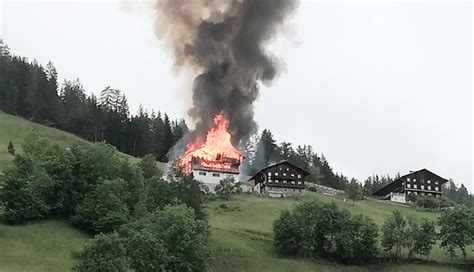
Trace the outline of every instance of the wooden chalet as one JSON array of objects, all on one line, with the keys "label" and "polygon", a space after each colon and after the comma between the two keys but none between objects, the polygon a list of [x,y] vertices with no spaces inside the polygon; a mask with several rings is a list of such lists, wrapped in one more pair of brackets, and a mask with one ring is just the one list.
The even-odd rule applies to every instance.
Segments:
[{"label": "wooden chalet", "polygon": [[249,179],[249,181],[253,181],[255,186],[253,191],[272,197],[283,197],[296,196],[304,194],[305,186],[304,178],[309,175],[309,172],[287,161],[285,161],[271,165],[259,171],[259,172]]},{"label": "wooden chalet", "polygon": [[421,169],[400,177],[384,187],[375,192],[373,195],[380,198],[397,202],[406,203],[406,197],[410,195],[421,196],[442,197],[442,185],[447,182],[447,180],[426,169]]}]

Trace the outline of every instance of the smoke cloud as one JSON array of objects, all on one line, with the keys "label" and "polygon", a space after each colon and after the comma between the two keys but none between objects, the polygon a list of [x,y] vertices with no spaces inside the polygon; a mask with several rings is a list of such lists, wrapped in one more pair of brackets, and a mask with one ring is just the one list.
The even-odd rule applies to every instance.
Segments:
[{"label": "smoke cloud", "polygon": [[268,84],[278,75],[279,60],[264,48],[271,41],[280,26],[284,25],[285,20],[297,7],[299,1],[285,0],[158,0],[155,6],[157,13],[155,26],[157,36],[164,41],[174,54],[176,68],[181,69],[187,69],[196,75],[193,83],[192,96],[193,104],[187,113],[195,123],[196,128],[192,137],[204,134],[212,124],[215,115],[223,111],[229,122],[229,129],[235,146],[257,131],[257,127],[254,117],[253,105],[259,95],[259,83]]}]

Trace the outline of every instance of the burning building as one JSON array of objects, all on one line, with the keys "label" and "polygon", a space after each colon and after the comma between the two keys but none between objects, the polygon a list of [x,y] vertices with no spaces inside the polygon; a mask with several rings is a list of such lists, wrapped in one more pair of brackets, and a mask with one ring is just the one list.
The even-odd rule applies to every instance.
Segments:
[{"label": "burning building", "polygon": [[177,163],[185,172],[192,173],[195,178],[205,184],[212,192],[219,181],[227,177],[233,177],[235,181],[239,181],[239,167],[244,158],[241,154],[238,149],[233,146],[231,142],[231,136],[228,130],[228,122],[222,112],[214,117],[214,125],[207,133],[204,139],[197,137],[195,141],[187,144],[184,154],[178,159]]},{"label": "burning building", "polygon": [[281,61],[268,51],[266,47],[272,41],[280,28],[297,7],[299,1],[287,0],[155,0],[156,20],[155,28],[157,36],[173,52],[176,71],[184,70],[194,77],[191,93],[192,101],[187,112],[195,127],[171,152],[178,165],[212,187],[221,179],[227,176],[239,176],[239,166],[243,161],[242,153],[237,148],[244,143],[257,131],[253,107],[259,95],[260,84],[269,84],[278,75]]}]

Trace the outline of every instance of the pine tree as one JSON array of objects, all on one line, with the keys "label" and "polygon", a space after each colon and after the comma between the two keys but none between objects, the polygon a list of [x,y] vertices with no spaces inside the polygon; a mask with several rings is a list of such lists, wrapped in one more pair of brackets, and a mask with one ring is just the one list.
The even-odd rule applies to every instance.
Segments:
[{"label": "pine tree", "polygon": [[15,149],[13,143],[10,141],[7,148],[8,152],[9,153],[14,156],[15,156]]}]

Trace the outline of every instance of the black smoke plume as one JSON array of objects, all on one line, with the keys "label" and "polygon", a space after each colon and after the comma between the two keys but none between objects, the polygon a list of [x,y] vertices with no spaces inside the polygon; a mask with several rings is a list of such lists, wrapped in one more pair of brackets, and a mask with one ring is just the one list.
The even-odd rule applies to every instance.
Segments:
[{"label": "black smoke plume", "polygon": [[212,124],[214,116],[222,111],[228,120],[233,143],[236,147],[258,129],[254,119],[253,105],[259,95],[259,83],[270,83],[278,73],[278,59],[271,55],[264,47],[272,41],[279,27],[283,25],[286,19],[297,7],[299,1],[283,0],[157,0],[156,5],[156,28],[158,37],[164,40],[174,53],[176,67],[187,69],[196,75],[193,84],[192,100],[193,104],[188,113],[196,125],[193,137],[204,134]]}]

